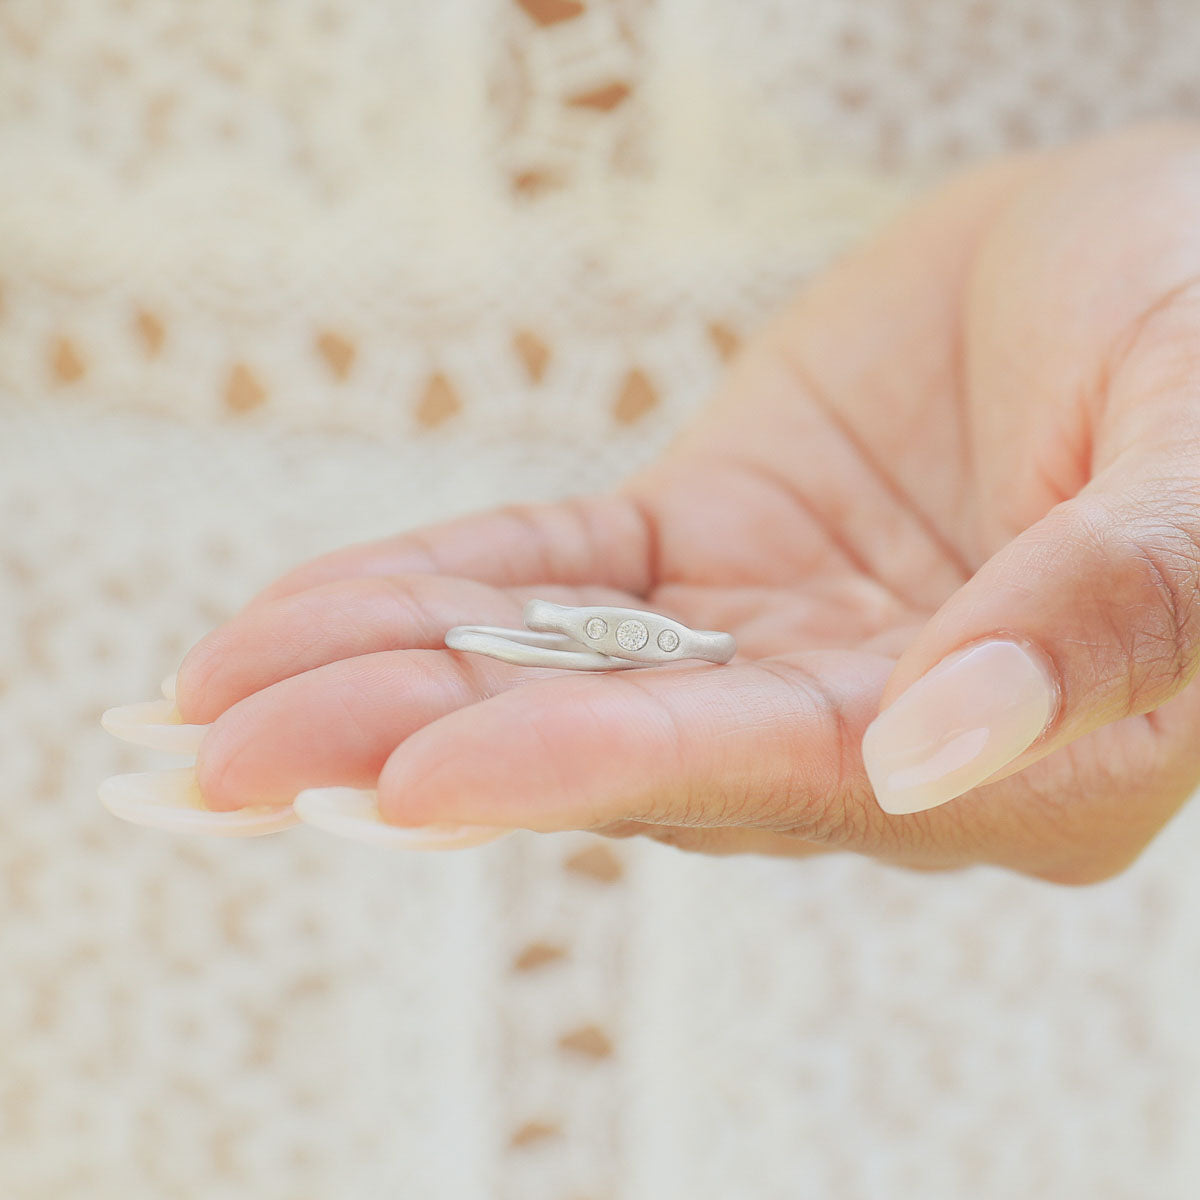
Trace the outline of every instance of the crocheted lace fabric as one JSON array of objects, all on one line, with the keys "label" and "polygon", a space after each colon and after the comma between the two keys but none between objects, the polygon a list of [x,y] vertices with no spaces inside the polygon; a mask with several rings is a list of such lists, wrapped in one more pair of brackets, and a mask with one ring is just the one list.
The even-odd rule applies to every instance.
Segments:
[{"label": "crocheted lace fabric", "polygon": [[1197,985],[1200,817],[1187,811],[1133,870],[1108,886],[1067,892],[988,871],[914,877],[847,857],[815,862],[698,859],[658,845],[527,835],[454,856],[391,855],[301,830],[246,844],[184,840],[118,824],[95,801],[99,777],[158,764],[155,756],[112,744],[95,726],[101,707],[149,696],[191,643],[285,567],[325,549],[487,504],[601,486],[659,449],[703,400],[736,342],[831,254],[879,223],[931,177],[1010,146],[1046,145],[1140,116],[1200,114],[1200,18],[1190,0],[753,0],[442,0],[438,3],[8,0],[0,8],[0,1195],[18,1200],[151,1197],[559,1200],[1018,1196],[1184,1200],[1200,1178]]}]

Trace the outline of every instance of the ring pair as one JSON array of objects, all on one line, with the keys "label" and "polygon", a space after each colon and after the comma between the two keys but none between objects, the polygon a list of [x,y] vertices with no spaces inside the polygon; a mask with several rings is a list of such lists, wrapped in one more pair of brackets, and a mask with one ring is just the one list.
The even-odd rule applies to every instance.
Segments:
[{"label": "ring pair", "polygon": [[719,664],[728,662],[736,652],[736,642],[729,633],[695,630],[667,617],[649,611],[603,606],[566,606],[539,599],[529,599],[523,610],[525,629],[470,625],[455,626],[445,634],[445,645],[452,649],[482,654],[517,665],[595,671],[626,669],[686,659],[698,659]]}]

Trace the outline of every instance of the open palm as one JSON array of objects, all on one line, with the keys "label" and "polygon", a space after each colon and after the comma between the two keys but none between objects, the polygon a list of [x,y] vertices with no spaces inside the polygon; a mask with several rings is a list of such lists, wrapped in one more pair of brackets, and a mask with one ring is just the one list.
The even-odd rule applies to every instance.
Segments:
[{"label": "open palm", "polygon": [[[178,679],[178,706],[188,722],[214,722],[201,747],[198,778],[212,808],[289,801],[304,786],[377,786],[385,819],[406,825],[442,822],[648,834],[694,849],[802,854],[844,848],[923,868],[991,861],[1065,882],[1101,878],[1127,864],[1200,780],[1197,688],[1189,685],[1198,661],[1200,331],[1200,141],[1190,130],[1143,130],[1067,153],[1001,162],[952,184],[817,282],[742,353],[713,403],[662,459],[611,494],[490,512],[325,557],[286,576],[188,654]],[[879,807],[863,765],[862,738],[877,713],[953,651],[998,636],[1029,646],[1052,678],[1057,703],[1045,732],[984,784],[943,807],[896,817]],[[599,675],[521,668],[441,648],[445,629],[460,623],[517,625],[527,598],[652,608],[697,627],[734,632],[740,651],[731,665],[685,664]]]}]

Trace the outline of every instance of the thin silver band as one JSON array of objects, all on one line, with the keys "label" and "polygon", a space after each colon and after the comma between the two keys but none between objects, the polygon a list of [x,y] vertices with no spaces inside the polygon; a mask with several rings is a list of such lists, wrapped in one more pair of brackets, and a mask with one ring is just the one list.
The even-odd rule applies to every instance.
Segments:
[{"label": "thin silver band", "polygon": [[686,659],[698,659],[720,664],[729,661],[736,652],[736,642],[730,634],[713,631],[697,631],[662,615],[648,611],[602,606],[569,607],[533,598],[524,608],[525,630],[468,625],[451,628],[444,637],[446,646],[453,649],[483,654],[513,664],[596,671],[622,669]]},{"label": "thin silver band", "polygon": [[633,661],[623,660],[588,649],[564,635],[498,627],[469,625],[453,627],[444,635],[447,648],[481,654],[517,665],[542,666],[591,671],[622,669],[644,665]]}]

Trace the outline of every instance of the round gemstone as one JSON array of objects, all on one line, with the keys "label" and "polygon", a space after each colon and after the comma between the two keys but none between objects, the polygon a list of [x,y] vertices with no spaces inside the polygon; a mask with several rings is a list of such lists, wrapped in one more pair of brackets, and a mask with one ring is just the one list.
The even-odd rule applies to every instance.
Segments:
[{"label": "round gemstone", "polygon": [[633,619],[627,619],[619,624],[615,632],[616,641],[622,648],[628,651],[637,651],[646,645],[649,637],[648,627],[640,621]]},{"label": "round gemstone", "polygon": [[668,629],[664,629],[658,637],[657,642],[660,649],[668,653],[673,652],[678,649],[680,642],[679,636],[674,630]]},{"label": "round gemstone", "polygon": [[608,627],[606,622],[602,618],[594,617],[585,622],[585,632],[588,637],[594,640],[602,637],[607,633]]}]

